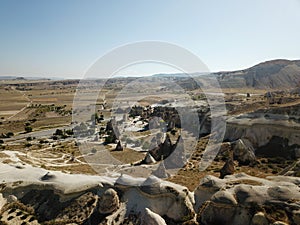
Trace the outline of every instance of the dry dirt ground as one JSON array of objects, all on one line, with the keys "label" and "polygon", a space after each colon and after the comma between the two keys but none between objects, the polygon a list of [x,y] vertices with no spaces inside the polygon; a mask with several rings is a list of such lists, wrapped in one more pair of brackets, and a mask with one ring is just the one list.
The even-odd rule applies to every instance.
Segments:
[{"label": "dry dirt ground", "polygon": [[[48,85],[47,82],[41,85],[19,88],[3,85],[0,88],[0,134],[4,133],[13,132],[17,136],[19,132],[23,132],[27,122],[33,129],[33,131],[55,127],[59,127],[70,124],[72,119],[70,112],[73,103],[73,99],[76,89],[76,85],[72,84],[66,85]],[[6,143],[1,145],[0,160],[4,163],[26,163],[36,166],[43,167],[50,170],[60,170],[69,173],[83,173],[94,174],[96,173],[85,160],[78,148],[74,140],[62,140],[58,141],[37,139],[28,141],[24,140],[16,142]],[[295,105],[300,103],[299,97],[291,96],[282,96],[288,99],[286,103],[280,104],[269,104],[264,97],[266,90],[246,90],[228,89],[224,90],[227,109],[230,115],[234,115],[249,112],[260,109],[273,108]],[[204,137],[200,139],[196,149],[189,161],[176,175],[167,180],[187,186],[191,191],[198,185],[200,178],[208,174],[219,176],[219,171],[225,163],[226,158],[218,157],[213,162],[205,171],[199,171],[198,164],[201,158],[203,152],[207,144],[208,137]],[[258,158],[258,163],[254,166],[240,166],[236,164],[236,171],[241,172],[260,177],[265,177],[271,175],[277,174],[292,162],[288,160],[278,160],[274,159]],[[141,160],[146,155],[143,153],[139,153],[127,147],[124,151],[120,152],[109,150],[111,155],[118,160],[129,164]],[[105,98],[108,108],[113,105],[113,102],[116,95],[114,89],[110,90],[105,89],[101,91]],[[141,96],[140,105],[152,104],[161,99],[156,96],[147,97],[147,93],[143,99]],[[105,118],[109,118],[111,114],[109,110],[103,112]],[[98,104],[103,103],[103,99],[99,97]],[[246,93],[251,93],[250,97],[246,97]],[[60,107],[59,111],[54,107]],[[148,135],[142,133],[139,135]]]}]

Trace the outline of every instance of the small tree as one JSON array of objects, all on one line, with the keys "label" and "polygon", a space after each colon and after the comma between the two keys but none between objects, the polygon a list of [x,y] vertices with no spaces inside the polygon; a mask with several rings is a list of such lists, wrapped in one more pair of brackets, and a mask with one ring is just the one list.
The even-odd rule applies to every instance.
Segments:
[{"label": "small tree", "polygon": [[25,130],[27,133],[32,132],[32,127],[31,126],[27,126],[26,125]]},{"label": "small tree", "polygon": [[26,138],[27,141],[31,141],[32,140],[32,136],[31,138],[30,136]]},{"label": "small tree", "polygon": [[63,135],[63,130],[60,129],[56,129],[55,133],[53,134],[56,135],[61,135],[59,136]]},{"label": "small tree", "polygon": [[9,138],[11,137],[15,135],[14,134],[13,132],[9,132],[5,135]]}]

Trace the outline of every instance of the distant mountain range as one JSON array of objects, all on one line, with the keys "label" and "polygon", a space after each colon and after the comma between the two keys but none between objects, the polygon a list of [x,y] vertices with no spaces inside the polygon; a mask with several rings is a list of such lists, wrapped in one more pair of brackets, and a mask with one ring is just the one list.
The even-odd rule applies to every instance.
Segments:
[{"label": "distant mountain range", "polygon": [[[245,88],[276,89],[284,89],[291,88],[300,87],[300,60],[292,60],[278,59],[261,63],[247,69],[235,71],[230,71],[218,72],[209,74],[205,73],[199,73],[187,74],[183,73],[169,74],[158,74],[152,75],[152,77],[171,78],[179,79],[188,77],[207,76],[216,76],[222,88]],[[28,77],[6,76],[0,76],[0,80],[60,80],[57,78],[47,78],[47,79],[40,77]]]},{"label": "distant mountain range", "polygon": [[47,78],[35,76],[36,77],[26,76],[0,76],[0,80],[63,80],[63,78],[59,78],[53,77],[53,78],[51,77]]},{"label": "distant mountain range", "polygon": [[264,62],[256,65],[247,69],[235,71],[231,71],[217,72],[209,74],[203,74],[199,73],[189,74],[180,73],[176,74],[160,74],[152,75],[155,77],[168,77],[179,78],[200,76],[207,75],[212,76],[216,76],[222,88],[246,88],[277,89],[282,89],[300,87],[300,60],[296,60],[292,61],[290,60],[278,59]]}]

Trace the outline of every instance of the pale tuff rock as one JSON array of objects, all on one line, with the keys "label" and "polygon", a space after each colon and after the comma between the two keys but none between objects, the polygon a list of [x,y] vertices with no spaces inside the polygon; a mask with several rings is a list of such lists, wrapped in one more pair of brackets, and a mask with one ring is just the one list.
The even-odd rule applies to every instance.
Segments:
[{"label": "pale tuff rock", "polygon": [[165,159],[165,165],[167,169],[181,168],[186,164],[187,160],[186,158],[184,145],[183,140],[181,136],[179,136],[175,144],[174,143],[172,154]]},{"label": "pale tuff rock", "polygon": [[89,219],[96,209],[98,202],[98,196],[90,192],[87,193],[79,197],[73,201],[65,208],[61,212],[56,219],[56,221],[61,222],[59,221],[69,222],[73,222],[81,224],[89,220]]},{"label": "pale tuff rock", "polygon": [[146,156],[144,160],[146,164],[155,164],[156,162],[156,161],[152,156],[150,152],[147,152]]},{"label": "pale tuff rock", "polygon": [[0,192],[0,212],[2,208],[6,203],[7,203],[7,201],[4,197],[3,199],[3,196]]},{"label": "pale tuff rock", "polygon": [[209,175],[207,175],[201,180],[199,185],[194,191],[195,201],[196,203],[194,207],[195,207],[195,211],[198,211],[199,207],[206,201],[208,200],[218,191],[224,186],[224,184],[223,180],[213,176]]},{"label": "pale tuff rock", "polygon": [[259,212],[255,214],[252,219],[251,224],[252,225],[269,225],[269,223],[263,212]]},{"label": "pale tuff rock", "polygon": [[286,223],[281,221],[277,221],[272,224],[273,225],[290,225]]},{"label": "pale tuff rock", "polygon": [[146,208],[145,209],[145,210],[141,218],[141,225],[166,225],[166,223],[164,219],[159,215],[151,211],[150,209]]},{"label": "pale tuff rock", "polygon": [[[226,191],[218,191],[218,192],[214,194],[211,198],[211,200],[206,202],[203,206],[198,213],[199,213],[198,218],[198,222],[201,224],[214,224],[217,222],[218,224],[231,225],[233,221],[237,214],[238,208],[237,209],[237,204],[238,204],[234,197],[230,192]],[[248,220],[243,220],[242,223],[247,224],[246,221]]]},{"label": "pale tuff rock", "polygon": [[[264,215],[262,211],[255,211],[258,209],[274,212],[268,214],[269,217],[273,215],[282,215],[282,218],[273,218],[272,220],[274,221],[282,219],[281,221],[290,220],[288,224],[298,224],[299,216],[297,213],[300,209],[299,205],[300,201],[300,197],[299,178],[285,177],[270,177],[267,179],[258,178],[243,174],[237,174],[235,175],[227,176],[223,179],[214,178],[213,176],[208,176],[203,179],[198,187],[195,191],[195,210],[198,214],[198,222],[203,225],[218,224],[238,225],[249,224],[257,225],[264,224],[270,225],[269,219]],[[294,215],[288,219],[288,214]],[[280,214],[276,213],[279,209]],[[291,198],[294,201],[290,202]]]},{"label": "pale tuff rock", "polygon": [[241,164],[245,164],[247,165],[255,162],[256,160],[256,158],[254,152],[254,147],[253,149],[251,142],[246,139],[238,139],[238,140],[232,143],[233,149],[234,158]]},{"label": "pale tuff rock", "polygon": [[217,192],[212,196],[211,201],[217,203],[233,205],[237,205],[238,204],[236,200],[233,195],[229,192],[225,191],[222,190]]},{"label": "pale tuff rock", "polygon": [[99,212],[102,214],[109,214],[113,212],[118,209],[119,205],[120,205],[119,198],[117,193],[114,189],[110,188],[109,188],[100,196],[99,201]]},{"label": "pale tuff rock", "polygon": [[243,138],[243,140],[248,139],[255,149],[267,145],[272,137],[279,137],[283,139],[288,139],[288,145],[291,146],[295,144],[300,145],[298,134],[299,134],[299,129],[298,125],[293,126],[287,121],[278,121],[275,119],[271,120],[271,119],[267,120],[264,118],[260,118],[249,120],[245,114],[245,118],[238,118],[240,119],[232,118],[228,119],[227,123],[226,132],[224,139],[229,139],[227,140],[234,141]]},{"label": "pale tuff rock", "polygon": [[[55,179],[45,182],[40,179],[47,171],[40,168],[25,167],[22,171],[8,165],[0,165],[0,169],[6,172],[7,178],[5,184],[2,180],[2,188],[1,192],[3,196],[0,200],[2,207],[0,214],[2,222],[11,221],[18,221],[14,224],[21,224],[25,222],[29,224],[53,222],[61,222],[82,224],[96,221],[97,224],[139,224],[143,219],[158,224],[164,224],[162,218],[168,223],[210,225],[214,224],[231,225],[240,225],[260,223],[259,212],[263,212],[269,224],[282,222],[293,225],[299,224],[300,198],[300,178],[282,176],[270,177],[263,179],[243,174],[227,175],[223,180],[213,176],[204,177],[194,192],[190,192],[186,187],[162,180],[155,176],[150,176],[146,179],[142,178],[134,178],[124,174],[117,178],[112,178],[95,176],[63,174],[59,172],[50,172],[55,175]],[[18,197],[18,201],[7,204],[7,197],[12,194]],[[28,205],[32,212],[25,207],[13,209],[10,204]],[[16,182],[23,178],[23,182]]]},{"label": "pale tuff rock", "polygon": [[169,176],[166,170],[164,163],[164,161],[161,161],[158,167],[152,174],[160,178],[168,178]]},{"label": "pale tuff rock", "polygon": [[179,221],[187,215],[194,215],[193,204],[193,197],[191,193],[185,187],[175,184],[169,182],[163,181],[152,175],[137,187],[125,185],[116,185],[124,193],[121,197],[121,202],[127,202],[127,212],[132,211],[136,213],[143,212],[145,208],[147,208],[161,216],[166,216],[171,219],[175,221]]},{"label": "pale tuff rock", "polygon": [[9,203],[16,202],[18,201],[17,197],[13,195],[9,195],[7,198],[7,202]]},{"label": "pale tuff rock", "polygon": [[119,225],[123,224],[124,221],[126,217],[126,204],[124,203],[120,203],[120,205],[118,209],[116,211],[109,215],[104,218],[99,225],[106,225],[110,224]]}]

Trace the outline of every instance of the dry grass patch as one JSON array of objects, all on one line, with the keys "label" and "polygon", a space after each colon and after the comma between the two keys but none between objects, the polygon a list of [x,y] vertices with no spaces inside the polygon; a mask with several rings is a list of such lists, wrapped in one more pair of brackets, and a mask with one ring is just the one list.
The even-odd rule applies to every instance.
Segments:
[{"label": "dry grass patch", "polygon": [[125,164],[127,164],[134,163],[143,159],[144,159],[145,155],[144,153],[138,152],[128,148],[126,148],[122,151],[115,151],[111,150],[110,152],[113,157]]},{"label": "dry grass patch", "polygon": [[8,158],[10,156],[2,152],[0,152],[0,158]]}]

